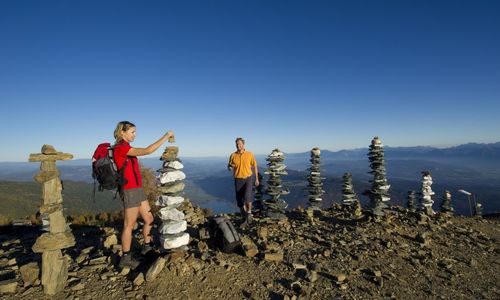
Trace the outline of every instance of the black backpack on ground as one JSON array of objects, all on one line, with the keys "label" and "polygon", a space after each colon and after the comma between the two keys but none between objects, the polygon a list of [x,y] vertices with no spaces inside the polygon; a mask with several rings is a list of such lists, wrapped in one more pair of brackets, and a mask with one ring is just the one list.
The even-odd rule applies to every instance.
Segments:
[{"label": "black backpack on ground", "polygon": [[229,219],[223,216],[218,216],[212,218],[209,225],[210,231],[210,235],[214,242],[216,247],[221,251],[226,253],[230,253],[235,251],[241,244],[240,236],[236,229]]}]

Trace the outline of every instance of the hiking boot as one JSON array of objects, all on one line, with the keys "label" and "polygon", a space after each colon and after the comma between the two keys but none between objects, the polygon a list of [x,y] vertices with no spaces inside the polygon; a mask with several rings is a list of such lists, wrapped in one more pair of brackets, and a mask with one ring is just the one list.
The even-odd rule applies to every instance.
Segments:
[{"label": "hiking boot", "polygon": [[123,268],[128,267],[133,270],[139,266],[140,262],[134,258],[132,254],[127,254],[129,255],[123,255],[120,260],[119,265],[119,267]]},{"label": "hiking boot", "polygon": [[246,220],[245,221],[249,224],[251,224],[252,223],[254,219],[252,214],[250,213],[249,212],[246,216]]},{"label": "hiking boot", "polygon": [[148,244],[144,244],[142,248],[141,255],[145,255],[151,251],[155,250],[154,249],[153,245],[150,243],[146,243]]},{"label": "hiking boot", "polygon": [[247,228],[249,224],[247,220],[246,220],[242,222],[239,227],[242,229],[246,228],[246,226]]}]

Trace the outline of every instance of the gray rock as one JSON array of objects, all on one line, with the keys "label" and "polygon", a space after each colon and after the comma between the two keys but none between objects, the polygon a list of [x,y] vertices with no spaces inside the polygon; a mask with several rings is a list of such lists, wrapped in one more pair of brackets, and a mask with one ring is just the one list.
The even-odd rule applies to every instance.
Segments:
[{"label": "gray rock", "polygon": [[152,281],[160,274],[164,267],[166,263],[166,261],[163,257],[159,257],[151,266],[148,270],[145,277],[145,280],[149,282],[150,281]]}]

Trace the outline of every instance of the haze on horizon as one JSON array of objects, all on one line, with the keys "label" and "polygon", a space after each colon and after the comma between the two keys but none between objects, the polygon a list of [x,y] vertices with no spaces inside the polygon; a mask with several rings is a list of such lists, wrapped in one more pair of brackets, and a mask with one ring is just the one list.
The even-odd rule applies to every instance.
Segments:
[{"label": "haze on horizon", "polygon": [[97,144],[112,140],[112,133],[118,120],[129,120],[137,125],[138,136],[133,146],[147,146],[169,129],[174,129],[181,156],[227,156],[234,148],[234,139],[239,135],[247,139],[247,148],[258,154],[267,154],[277,147],[288,153],[309,151],[314,146],[333,151],[367,147],[374,136],[379,135],[386,146],[452,146],[471,142],[490,143],[499,141],[500,84],[500,2],[496,1],[241,1],[170,1],[166,2],[102,1],[69,2],[61,1],[8,1],[0,1],[0,95],[3,132],[0,161],[26,161],[30,153],[38,152],[43,144],[52,144],[60,151],[73,153],[76,158],[89,158]]}]

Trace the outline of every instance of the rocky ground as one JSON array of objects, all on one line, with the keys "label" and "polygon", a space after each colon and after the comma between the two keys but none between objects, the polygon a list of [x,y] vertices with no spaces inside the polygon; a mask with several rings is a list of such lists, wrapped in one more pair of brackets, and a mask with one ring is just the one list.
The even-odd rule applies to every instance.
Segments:
[{"label": "rocky ground", "polygon": [[[117,237],[119,229],[111,227],[102,228],[89,226],[72,228],[78,245],[64,251],[70,263],[68,286],[52,299],[332,299],[336,298],[355,299],[500,299],[500,220],[439,216],[431,218],[395,207],[390,214],[380,220],[363,217],[357,221],[347,217],[339,206],[312,214],[298,208],[290,212],[286,221],[273,222],[257,219],[252,227],[240,230],[245,242],[240,253],[224,254],[212,248],[209,240],[202,240],[198,234],[201,224],[189,230],[193,237],[188,251],[163,254],[151,251],[137,270],[122,270],[117,267],[120,251]],[[41,256],[32,253],[31,248],[40,232],[37,228],[17,227],[0,235],[0,299],[50,299],[44,294],[38,275]],[[204,221],[203,216],[193,217],[194,223]],[[237,225],[237,216],[230,216]]]}]

